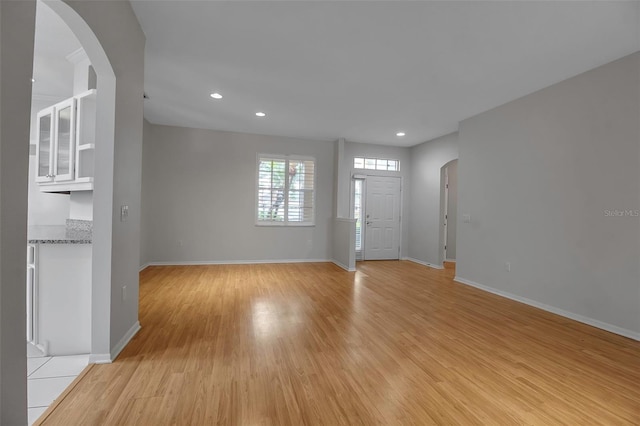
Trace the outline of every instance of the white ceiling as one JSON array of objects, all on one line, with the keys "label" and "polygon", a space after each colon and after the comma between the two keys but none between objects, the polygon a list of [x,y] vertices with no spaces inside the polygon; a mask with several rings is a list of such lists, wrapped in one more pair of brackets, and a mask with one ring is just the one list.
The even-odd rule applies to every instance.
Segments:
[{"label": "white ceiling", "polygon": [[36,17],[36,25],[34,49],[34,65],[33,76],[36,80],[33,86],[33,96],[37,98],[48,100],[52,103],[69,97],[73,95],[73,66],[65,57],[81,48],[79,41],[60,17],[47,6],[41,2],[37,2]]},{"label": "white ceiling", "polygon": [[[342,138],[352,141],[403,146],[411,146],[456,130],[461,120],[600,65],[640,50],[639,16],[640,2],[397,2],[355,1],[349,2],[133,1],[133,7],[146,35],[145,90],[151,99],[145,102],[145,116],[151,123],[326,140]],[[217,102],[208,96],[214,90],[225,97]],[[266,111],[267,118],[255,118],[255,111]],[[402,139],[394,136],[399,129],[407,133]]]}]

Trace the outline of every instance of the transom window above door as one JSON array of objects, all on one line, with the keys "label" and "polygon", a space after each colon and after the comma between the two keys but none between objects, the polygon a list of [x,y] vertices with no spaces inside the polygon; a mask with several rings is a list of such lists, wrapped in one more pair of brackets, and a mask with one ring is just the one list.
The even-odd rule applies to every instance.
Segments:
[{"label": "transom window above door", "polygon": [[385,171],[399,171],[399,160],[389,159],[370,158],[358,157],[354,157],[354,166],[352,166],[356,169],[363,169]]}]

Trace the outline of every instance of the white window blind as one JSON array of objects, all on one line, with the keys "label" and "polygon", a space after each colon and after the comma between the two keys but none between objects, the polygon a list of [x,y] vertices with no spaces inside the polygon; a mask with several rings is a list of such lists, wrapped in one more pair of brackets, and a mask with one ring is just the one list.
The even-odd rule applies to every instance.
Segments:
[{"label": "white window blind", "polygon": [[313,225],[315,218],[315,159],[309,158],[286,156],[260,155],[258,159],[257,215],[256,223],[260,225]]}]

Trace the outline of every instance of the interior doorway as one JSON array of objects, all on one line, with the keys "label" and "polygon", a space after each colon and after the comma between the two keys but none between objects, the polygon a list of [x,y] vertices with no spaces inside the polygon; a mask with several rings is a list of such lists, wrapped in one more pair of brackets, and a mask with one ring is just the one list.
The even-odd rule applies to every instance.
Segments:
[{"label": "interior doorway", "polygon": [[397,177],[369,176],[359,176],[354,180],[353,193],[353,216],[356,220],[356,259],[361,260],[385,260],[400,259],[400,239],[401,225],[400,221],[401,191],[401,179]]},{"label": "interior doorway", "polygon": [[458,185],[457,176],[458,160],[456,159],[444,165],[441,170],[442,194],[441,212],[442,228],[441,242],[442,252],[442,261],[455,262],[456,258],[457,211]]}]

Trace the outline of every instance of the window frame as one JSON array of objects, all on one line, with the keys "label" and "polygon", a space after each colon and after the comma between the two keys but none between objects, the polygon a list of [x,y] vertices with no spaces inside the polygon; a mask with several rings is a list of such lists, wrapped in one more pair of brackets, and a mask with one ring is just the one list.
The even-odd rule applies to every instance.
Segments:
[{"label": "window frame", "polygon": [[[255,226],[276,227],[315,227],[316,212],[317,164],[316,158],[311,156],[291,155],[276,154],[258,153],[256,159],[256,164],[255,169],[256,173],[254,198],[255,202],[254,211],[254,218]],[[288,212],[290,184],[287,178],[285,182],[284,192],[285,196],[283,206],[285,214],[284,221],[263,220],[259,220],[260,194],[260,165],[261,159],[285,160],[285,170],[288,170],[290,161],[312,161],[314,166],[313,177],[312,204],[311,221],[301,222],[288,220]]]},{"label": "window frame", "polygon": [[[353,169],[358,170],[380,171],[389,172],[400,172],[400,160],[398,159],[383,158],[371,157],[366,157],[354,156],[352,163]],[[395,162],[396,166],[395,170],[389,170],[389,161]],[[386,162],[386,168],[378,168],[378,163]],[[362,167],[356,166],[357,160],[362,160]],[[373,161],[373,167],[367,167],[368,160],[369,162]]]}]

